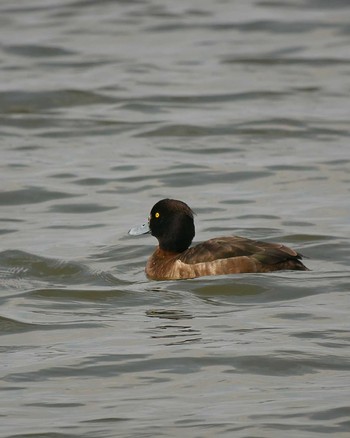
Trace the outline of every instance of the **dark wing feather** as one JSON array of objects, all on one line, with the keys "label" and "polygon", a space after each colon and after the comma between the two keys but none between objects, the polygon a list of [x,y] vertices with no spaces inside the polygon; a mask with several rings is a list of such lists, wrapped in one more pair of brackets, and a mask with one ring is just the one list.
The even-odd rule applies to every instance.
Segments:
[{"label": "dark wing feather", "polygon": [[216,260],[244,256],[253,257],[263,264],[276,264],[288,260],[298,260],[303,257],[292,249],[281,244],[256,241],[241,237],[235,236],[230,237],[224,237],[212,239],[199,244],[189,249],[180,255],[180,259],[185,263],[191,264],[204,262],[208,262]]}]

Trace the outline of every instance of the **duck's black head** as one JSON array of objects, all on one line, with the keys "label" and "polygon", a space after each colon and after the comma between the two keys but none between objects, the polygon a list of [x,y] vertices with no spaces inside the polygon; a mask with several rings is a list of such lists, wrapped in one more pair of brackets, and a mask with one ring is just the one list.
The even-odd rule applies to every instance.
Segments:
[{"label": "duck's black head", "polygon": [[149,219],[149,227],[152,235],[157,238],[161,249],[177,253],[185,251],[190,245],[195,235],[195,229],[193,217],[194,214],[188,205],[181,201],[172,199],[163,199],[155,204],[151,211]]}]

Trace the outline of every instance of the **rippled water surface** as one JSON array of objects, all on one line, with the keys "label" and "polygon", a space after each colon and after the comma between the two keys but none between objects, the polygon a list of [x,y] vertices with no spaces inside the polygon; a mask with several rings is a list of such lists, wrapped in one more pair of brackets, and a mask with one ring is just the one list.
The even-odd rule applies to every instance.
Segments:
[{"label": "rippled water surface", "polygon": [[[1,437],[258,437],[348,437],[350,433],[349,265],[350,197],[349,79],[350,75],[350,3],[346,0],[234,1],[173,1],[7,0],[0,2],[1,49],[0,118],[1,140],[0,235],[0,303]],[[302,252],[311,271],[236,275],[172,282],[147,281],[143,268],[156,242],[150,235],[132,239],[126,233],[131,226],[144,221],[154,203],[165,196],[184,200],[196,211],[196,241],[231,234],[286,243]]]}]

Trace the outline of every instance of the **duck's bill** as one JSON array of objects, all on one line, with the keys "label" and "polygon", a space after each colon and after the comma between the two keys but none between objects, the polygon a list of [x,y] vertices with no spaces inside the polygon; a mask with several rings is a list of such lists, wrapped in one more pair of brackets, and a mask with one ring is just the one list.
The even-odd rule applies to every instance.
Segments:
[{"label": "duck's bill", "polygon": [[128,233],[130,235],[135,236],[149,233],[150,231],[148,223],[144,223],[144,224],[131,228]]}]

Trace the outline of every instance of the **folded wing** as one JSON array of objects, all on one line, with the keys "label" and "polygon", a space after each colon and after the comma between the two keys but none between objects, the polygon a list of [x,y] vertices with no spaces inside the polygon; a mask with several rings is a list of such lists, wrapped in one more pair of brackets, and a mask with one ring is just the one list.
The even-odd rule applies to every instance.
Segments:
[{"label": "folded wing", "polygon": [[290,248],[281,244],[256,241],[241,237],[235,236],[230,237],[224,237],[211,239],[186,250],[180,257],[183,262],[189,264],[208,262],[220,259],[224,259],[245,256],[254,258],[263,265],[273,265],[282,263],[288,261],[294,261],[303,266],[301,262],[302,255]]}]

